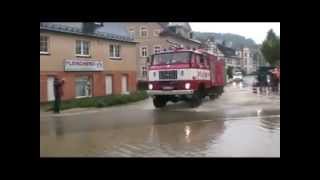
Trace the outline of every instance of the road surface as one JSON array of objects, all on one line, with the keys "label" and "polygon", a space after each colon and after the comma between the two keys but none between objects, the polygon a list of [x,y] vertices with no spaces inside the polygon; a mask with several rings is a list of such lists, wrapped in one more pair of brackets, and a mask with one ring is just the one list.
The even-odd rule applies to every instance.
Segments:
[{"label": "road surface", "polygon": [[252,78],[247,76],[242,84],[228,84],[223,95],[214,100],[205,99],[202,105],[197,108],[190,108],[184,103],[170,104],[163,109],[155,109],[152,104],[152,98],[132,104],[101,109],[77,110],[66,111],[58,115],[47,113],[40,113],[40,157],[163,157],[280,157],[280,97],[276,95],[261,95],[252,93],[251,86]]}]

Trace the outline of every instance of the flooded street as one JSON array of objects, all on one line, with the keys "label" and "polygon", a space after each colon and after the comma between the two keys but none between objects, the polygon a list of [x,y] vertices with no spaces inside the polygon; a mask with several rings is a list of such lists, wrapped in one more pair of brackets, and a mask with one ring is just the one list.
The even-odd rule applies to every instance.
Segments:
[{"label": "flooded street", "polygon": [[214,100],[205,99],[202,105],[197,108],[189,108],[187,104],[183,102],[169,105],[163,109],[154,109],[151,98],[146,100],[127,105],[100,109],[91,109],[83,111],[76,111],[64,112],[58,115],[47,113],[40,113],[40,156],[59,157],[69,156],[74,157],[280,157],[280,97],[276,95],[261,95],[252,93],[252,78],[248,76],[242,84],[230,84],[225,88],[225,92],[218,98]]}]

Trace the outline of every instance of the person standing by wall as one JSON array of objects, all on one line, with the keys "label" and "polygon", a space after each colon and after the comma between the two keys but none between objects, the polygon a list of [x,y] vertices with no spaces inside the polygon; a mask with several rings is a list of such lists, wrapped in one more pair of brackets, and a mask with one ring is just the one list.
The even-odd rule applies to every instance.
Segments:
[{"label": "person standing by wall", "polygon": [[61,81],[59,78],[55,77],[54,82],[54,94],[55,98],[54,105],[54,112],[56,113],[60,113],[61,98],[63,95],[63,88],[64,82],[63,78]]}]

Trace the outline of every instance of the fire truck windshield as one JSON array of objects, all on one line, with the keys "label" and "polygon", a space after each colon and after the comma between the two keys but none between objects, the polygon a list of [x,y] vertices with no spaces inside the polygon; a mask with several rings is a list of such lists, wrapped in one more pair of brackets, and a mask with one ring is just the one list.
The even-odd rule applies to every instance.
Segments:
[{"label": "fire truck windshield", "polygon": [[174,53],[169,53],[157,54],[153,56],[152,66],[153,65],[157,65],[172,64],[189,63],[190,61],[190,57],[191,53],[189,52],[176,52]]}]

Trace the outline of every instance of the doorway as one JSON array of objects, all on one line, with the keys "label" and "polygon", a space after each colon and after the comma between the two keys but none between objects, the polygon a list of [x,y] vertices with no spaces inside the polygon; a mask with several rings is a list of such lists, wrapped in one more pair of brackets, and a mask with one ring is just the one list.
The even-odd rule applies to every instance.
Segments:
[{"label": "doorway", "polygon": [[48,101],[53,101],[55,100],[54,93],[54,78],[53,76],[49,76],[47,80],[47,93]]}]

